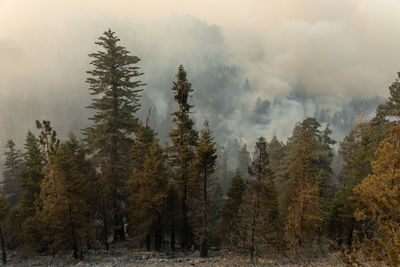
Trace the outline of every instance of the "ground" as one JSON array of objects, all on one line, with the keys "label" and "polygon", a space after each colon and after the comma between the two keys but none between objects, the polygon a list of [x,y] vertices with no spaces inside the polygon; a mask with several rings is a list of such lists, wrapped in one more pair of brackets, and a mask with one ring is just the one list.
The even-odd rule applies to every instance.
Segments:
[{"label": "ground", "polygon": [[[173,252],[169,251],[157,252],[150,252],[132,249],[129,244],[121,242],[117,245],[111,246],[110,251],[100,250],[92,250],[87,252],[83,260],[75,260],[69,255],[54,257],[50,256],[27,256],[23,257],[16,253],[10,253],[8,265],[11,266],[105,266],[184,266],[230,266],[254,266],[247,257],[238,256],[228,252],[210,252],[210,257],[206,258],[200,258],[198,252]],[[312,259],[305,257],[299,257],[290,259],[289,257],[279,257],[259,258],[256,266],[344,266],[336,255],[333,254],[324,258]]]}]

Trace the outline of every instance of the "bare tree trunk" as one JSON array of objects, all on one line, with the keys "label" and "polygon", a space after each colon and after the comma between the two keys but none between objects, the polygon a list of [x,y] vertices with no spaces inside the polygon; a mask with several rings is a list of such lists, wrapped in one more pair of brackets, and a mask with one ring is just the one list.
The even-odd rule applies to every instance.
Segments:
[{"label": "bare tree trunk", "polygon": [[156,227],[155,236],[155,250],[160,251],[162,247],[162,225],[161,216],[159,213],[158,215]]},{"label": "bare tree trunk", "polygon": [[183,172],[182,180],[184,184],[184,192],[182,200],[182,217],[183,221],[182,223],[181,242],[181,248],[183,249],[187,249],[189,245],[189,240],[188,242],[189,236],[188,216],[187,199],[187,184],[186,165],[186,161],[183,165],[183,169],[184,173]]},{"label": "bare tree trunk", "polygon": [[7,261],[7,257],[6,252],[4,239],[1,227],[0,230],[0,239],[1,243],[2,255],[2,261],[3,265],[6,265]]},{"label": "bare tree trunk", "polygon": [[151,247],[151,241],[150,236],[148,233],[146,236],[146,250],[149,251],[150,251]]},{"label": "bare tree trunk", "polygon": [[102,205],[103,221],[103,225],[104,239],[104,243],[107,251],[109,250],[108,237],[107,221],[106,217],[105,204],[104,197],[103,197],[102,201]]},{"label": "bare tree trunk", "polygon": [[202,241],[200,251],[200,257],[207,257],[208,255],[208,244],[207,225],[207,170],[204,170],[203,187],[203,207],[202,226],[202,232],[203,230],[202,237]]},{"label": "bare tree trunk", "polygon": [[171,244],[170,243],[171,247],[171,250],[174,251],[175,251],[175,211],[173,211],[173,213],[171,221],[170,240]]},{"label": "bare tree trunk", "polygon": [[77,240],[75,232],[75,226],[72,219],[72,210],[71,203],[69,203],[69,213],[71,228],[71,233],[73,249],[73,257],[76,259],[78,259],[78,247]]}]

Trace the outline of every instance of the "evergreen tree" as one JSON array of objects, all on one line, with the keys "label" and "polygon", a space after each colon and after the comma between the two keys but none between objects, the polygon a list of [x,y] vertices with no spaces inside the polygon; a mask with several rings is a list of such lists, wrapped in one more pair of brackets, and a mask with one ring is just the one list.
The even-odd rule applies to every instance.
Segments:
[{"label": "evergreen tree", "polygon": [[104,184],[110,191],[112,204],[114,240],[125,237],[123,211],[124,194],[122,190],[130,174],[130,155],[129,150],[133,142],[132,133],[138,128],[138,120],[135,115],[140,107],[139,99],[141,90],[137,88],[143,85],[140,81],[132,80],[141,75],[136,64],[141,60],[137,57],[130,54],[125,48],[117,44],[120,40],[113,31],[107,30],[96,44],[105,50],[89,54],[92,59],[93,70],[87,72],[90,76],[87,81],[91,95],[95,96],[89,108],[95,110],[95,114],[90,119],[94,124],[83,130],[88,147],[93,155],[93,159],[100,168]]},{"label": "evergreen tree", "polygon": [[43,167],[42,156],[37,138],[35,137],[33,133],[29,131],[27,134],[25,148],[26,152],[24,154],[24,164],[20,172],[21,186],[21,199],[19,203],[19,210],[23,219],[34,214],[34,206],[33,204],[36,198],[40,193],[40,184],[43,177],[42,170]]},{"label": "evergreen tree", "polygon": [[40,148],[39,140],[35,137],[33,133],[29,131],[26,138],[24,158],[24,164],[20,172],[21,186],[21,199],[18,205],[18,212],[22,226],[22,233],[25,246],[26,245],[33,242],[31,237],[36,231],[32,225],[32,219],[35,212],[35,204],[38,201],[40,193],[40,185],[43,178],[44,157]]},{"label": "evergreen tree", "polygon": [[20,177],[19,173],[21,169],[23,164],[22,155],[21,151],[15,148],[15,143],[11,139],[7,141],[6,147],[7,151],[5,152],[6,160],[4,167],[3,175],[4,181],[1,183],[3,184],[2,191],[4,195],[5,195],[10,206],[14,206],[19,202],[20,196]]},{"label": "evergreen tree", "polygon": [[159,146],[158,141],[153,135],[152,143],[148,144],[146,138],[151,136],[145,136],[145,131],[140,130],[137,138],[133,147],[134,154],[138,153],[141,149],[145,148],[142,155],[143,160],[143,165],[139,166],[135,163],[133,174],[128,183],[128,190],[129,194],[128,201],[130,209],[130,228],[134,236],[139,237],[146,237],[146,244],[148,251],[150,248],[150,236],[154,234],[155,242],[155,249],[160,250],[162,246],[163,232],[163,221],[168,194],[168,172],[166,164],[166,158],[161,147]]},{"label": "evergreen tree", "polygon": [[398,79],[397,79],[393,82],[389,88],[389,93],[390,95],[388,101],[378,106],[376,112],[376,117],[375,121],[382,121],[382,120],[387,122],[389,120],[395,121],[398,123],[400,120],[400,72],[398,72]]},{"label": "evergreen tree", "polygon": [[195,175],[193,178],[195,186],[195,190],[199,193],[199,198],[196,206],[191,208],[196,208],[195,215],[194,226],[196,227],[195,232],[197,238],[200,246],[200,257],[208,257],[209,241],[209,235],[212,217],[210,213],[210,197],[209,193],[211,186],[211,176],[215,169],[216,160],[217,158],[215,144],[211,135],[211,131],[207,120],[205,120],[203,129],[201,132],[201,138],[197,147],[196,148],[196,158],[193,164],[194,165]]},{"label": "evergreen tree", "polygon": [[40,204],[37,209],[34,219],[42,224],[41,240],[49,245],[53,252],[58,251],[72,251],[74,258],[79,258],[89,242],[93,237],[93,227],[92,223],[88,217],[89,208],[88,204],[89,184],[88,175],[84,172],[86,163],[86,156],[85,151],[80,143],[75,136],[70,135],[69,141],[61,144],[55,153],[51,154],[52,172],[47,171],[41,185],[40,200]]},{"label": "evergreen tree", "polygon": [[[178,70],[177,79],[173,84],[172,90],[174,93],[174,97],[178,105],[178,110],[172,113],[173,117],[172,122],[174,123],[174,127],[169,134],[172,143],[167,149],[170,160],[175,172],[174,177],[178,197],[177,198],[180,205],[180,210],[182,222],[181,225],[181,247],[186,248],[190,247],[190,230],[188,218],[188,184],[190,176],[190,168],[195,155],[194,148],[197,142],[198,134],[194,128],[194,123],[190,116],[190,109],[193,107],[188,102],[190,94],[193,90],[190,83],[187,80],[187,75],[182,65],[180,65]],[[174,232],[175,225],[170,231]]]},{"label": "evergreen tree", "polygon": [[240,208],[238,213],[238,217],[229,236],[231,242],[241,251],[249,253],[252,260],[255,261],[256,254],[266,250],[277,243],[278,225],[278,205],[276,192],[273,181],[274,175],[269,165],[269,157],[267,151],[267,143],[264,137],[259,137],[256,143],[252,164],[250,169],[250,174],[256,178],[250,182],[249,187],[246,191]]},{"label": "evergreen tree", "polygon": [[288,214],[286,219],[285,232],[285,238],[288,246],[293,249],[303,247],[308,245],[313,241],[322,220],[321,205],[319,195],[318,185],[315,181],[312,162],[311,137],[312,134],[309,129],[304,129],[302,135],[301,141],[297,151],[297,157],[291,172],[291,180],[289,181],[288,196],[289,203],[288,210]]},{"label": "evergreen tree", "polygon": [[354,217],[363,224],[362,230],[364,244],[361,247],[365,255],[379,261],[383,261],[395,266],[399,266],[400,242],[400,201],[399,203],[400,190],[400,125],[396,125],[391,131],[390,136],[381,142],[375,154],[376,158],[372,163],[373,174],[368,175],[362,182],[354,188],[354,204],[355,208]]},{"label": "evergreen tree", "polygon": [[284,157],[279,166],[277,172],[277,177],[276,182],[280,198],[281,213],[285,218],[288,213],[289,201],[287,198],[288,194],[285,193],[286,189],[290,187],[289,181],[292,177],[292,172],[294,161],[296,163],[299,145],[302,141],[302,136],[304,131],[308,132],[310,136],[310,145],[312,173],[312,182],[316,184],[319,196],[321,200],[321,207],[324,212],[324,218],[329,208],[329,201],[333,195],[332,182],[332,177],[333,177],[331,165],[333,158],[333,152],[332,145],[334,141],[330,138],[331,132],[328,126],[322,131],[318,128],[322,127],[315,118],[308,117],[294,127],[292,135],[288,140],[287,144],[282,148],[284,152]]},{"label": "evergreen tree", "polygon": [[349,245],[353,242],[353,230],[360,230],[360,224],[353,218],[354,208],[351,199],[353,196],[353,190],[356,185],[360,184],[366,176],[372,173],[371,162],[375,159],[374,154],[380,142],[387,136],[388,130],[387,125],[377,125],[372,121],[367,122],[360,122],[355,125],[349,134],[343,140],[340,144],[339,152],[345,164],[343,168],[343,177],[338,190],[333,198],[329,212],[327,224],[329,237],[338,241],[339,245],[345,242]]},{"label": "evergreen tree", "polygon": [[224,243],[228,243],[229,240],[227,240],[228,235],[231,231],[238,214],[239,208],[242,202],[243,198],[246,188],[246,183],[240,174],[240,170],[237,170],[235,175],[232,179],[231,185],[227,192],[227,198],[224,200],[223,205],[222,219],[220,225],[221,238]]}]

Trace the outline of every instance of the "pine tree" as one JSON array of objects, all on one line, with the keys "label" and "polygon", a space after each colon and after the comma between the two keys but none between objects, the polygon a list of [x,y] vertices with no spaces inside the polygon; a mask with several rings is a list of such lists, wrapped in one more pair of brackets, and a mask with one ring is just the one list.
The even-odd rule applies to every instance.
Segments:
[{"label": "pine tree", "polygon": [[288,211],[288,215],[286,219],[285,232],[285,237],[287,244],[290,248],[295,249],[309,245],[313,241],[322,220],[321,207],[318,186],[315,181],[312,162],[311,139],[311,134],[309,130],[304,129],[302,135],[301,141],[297,151],[297,157],[292,170],[291,171],[291,179],[289,184],[288,195],[289,202]]},{"label": "pine tree", "polygon": [[[172,90],[174,93],[174,97],[178,105],[178,110],[171,114],[173,117],[172,122],[174,123],[174,127],[169,134],[169,138],[171,138],[172,143],[167,149],[171,163],[175,172],[174,177],[178,203],[180,204],[181,222],[181,248],[186,248],[190,247],[190,231],[188,213],[188,184],[190,176],[190,167],[195,155],[194,148],[197,142],[198,134],[194,129],[194,123],[190,116],[190,110],[193,106],[189,104],[188,100],[192,91],[191,85],[187,80],[187,74],[182,65],[180,65],[178,70],[177,79],[173,84]],[[170,232],[174,232],[174,225]]]},{"label": "pine tree", "polygon": [[376,112],[376,121],[382,120],[386,121],[390,120],[394,120],[398,123],[400,120],[400,72],[398,72],[398,79],[397,79],[393,82],[389,88],[389,93],[390,95],[388,101],[378,106]]},{"label": "pine tree", "polygon": [[209,193],[211,186],[211,176],[215,169],[216,160],[217,158],[215,144],[211,135],[211,131],[207,120],[205,120],[203,129],[201,132],[201,138],[197,147],[196,148],[196,158],[194,162],[195,177],[193,177],[196,192],[199,192],[199,198],[196,206],[191,208],[196,208],[195,212],[196,216],[193,224],[196,227],[195,232],[197,238],[200,246],[200,257],[208,257],[209,241],[209,236],[212,217],[210,213],[210,197]]},{"label": "pine tree", "polygon": [[384,125],[378,125],[370,121],[368,122],[360,122],[356,124],[348,135],[343,140],[340,144],[339,152],[345,164],[343,168],[341,183],[332,201],[328,216],[327,227],[329,237],[334,240],[337,240],[339,245],[344,242],[351,246],[353,239],[353,231],[360,231],[360,224],[353,218],[354,208],[351,199],[353,195],[353,190],[356,185],[360,184],[366,176],[372,173],[371,162],[375,159],[374,154],[379,144],[388,134],[388,127]]},{"label": "pine tree", "polygon": [[269,165],[269,157],[267,151],[267,143],[264,137],[259,137],[256,144],[251,167],[249,168],[250,174],[256,178],[250,181],[249,187],[247,189],[238,213],[237,219],[229,236],[230,240],[234,245],[236,249],[250,254],[250,258],[254,261],[257,253],[267,250],[277,244],[278,224],[278,205],[275,187],[273,182],[274,174]]},{"label": "pine tree", "polygon": [[155,241],[155,249],[160,250],[162,246],[163,232],[163,227],[162,223],[166,213],[165,209],[168,195],[168,172],[166,164],[166,158],[155,136],[149,145],[145,137],[144,131],[138,131],[142,134],[137,137],[133,149],[135,154],[143,148],[145,148],[142,155],[144,165],[140,166],[136,163],[134,169],[133,174],[128,183],[128,190],[129,194],[128,201],[130,209],[129,215],[131,231],[135,237],[146,237],[146,244],[148,251],[150,248],[150,236],[154,235]]},{"label": "pine tree", "polygon": [[33,242],[31,237],[36,231],[34,227],[32,227],[32,219],[35,213],[35,205],[38,201],[40,193],[40,185],[44,176],[42,171],[44,166],[44,157],[40,148],[39,140],[35,137],[33,133],[29,131],[26,138],[24,158],[24,164],[20,172],[21,188],[21,199],[18,205],[18,213],[21,221],[22,233],[25,245]]},{"label": "pine tree", "polygon": [[130,155],[129,150],[133,142],[132,133],[138,128],[138,120],[135,115],[140,107],[139,101],[142,83],[133,79],[141,75],[139,67],[135,66],[141,59],[130,54],[125,47],[118,45],[119,39],[112,30],[107,30],[96,44],[105,49],[88,55],[92,58],[93,70],[86,72],[91,76],[86,80],[90,87],[91,95],[96,96],[88,108],[95,110],[95,114],[90,119],[94,124],[83,130],[84,136],[94,160],[101,170],[101,175],[105,185],[110,191],[112,201],[114,240],[125,237],[123,207],[124,195],[122,190],[130,174]]},{"label": "pine tree", "polygon": [[46,242],[53,251],[72,251],[74,258],[79,258],[84,250],[89,241],[93,240],[93,225],[88,216],[89,208],[88,204],[89,186],[89,180],[87,175],[84,171],[87,160],[85,151],[80,143],[75,136],[71,135],[69,140],[61,144],[55,153],[50,155],[53,171],[51,172],[45,172],[45,176],[41,184],[40,201],[40,206],[37,207],[35,218],[46,229],[42,229],[41,236],[42,242]]},{"label": "pine tree", "polygon": [[393,266],[398,266],[400,263],[399,259],[400,249],[400,202],[399,202],[400,188],[400,125],[396,125],[391,131],[390,136],[381,142],[375,154],[376,158],[372,163],[373,174],[368,175],[362,182],[354,188],[354,202],[355,208],[354,217],[363,224],[363,237],[364,245],[361,247],[365,255],[379,261],[384,261]]},{"label": "pine tree", "polygon": [[7,141],[6,148],[9,151],[5,151],[6,161],[4,165],[5,168],[3,172],[4,181],[2,182],[3,186],[2,191],[4,195],[5,195],[10,206],[14,206],[19,202],[20,196],[20,177],[19,173],[21,169],[23,164],[22,155],[21,151],[15,148],[15,143],[11,139]]},{"label": "pine tree", "polygon": [[231,184],[227,192],[227,197],[223,203],[223,207],[222,218],[220,226],[221,238],[224,243],[228,243],[228,235],[232,230],[235,221],[238,214],[239,208],[242,202],[243,198],[246,188],[246,183],[240,174],[240,170],[237,170],[235,175],[232,179]]}]

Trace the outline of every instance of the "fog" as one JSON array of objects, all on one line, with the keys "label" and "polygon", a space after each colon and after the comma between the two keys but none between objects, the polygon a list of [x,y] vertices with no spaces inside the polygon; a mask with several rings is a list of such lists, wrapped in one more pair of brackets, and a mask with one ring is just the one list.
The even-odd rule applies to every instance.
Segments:
[{"label": "fog", "polygon": [[90,69],[88,53],[98,50],[94,42],[109,27],[120,37],[122,45],[142,60],[138,64],[144,74],[140,79],[148,85],[143,87],[142,106],[139,116],[143,119],[152,105],[151,125],[158,131],[161,141],[165,142],[171,124],[168,115],[175,107],[170,89],[179,65],[183,64],[194,89],[192,101],[195,106],[193,115],[199,128],[207,117],[217,140],[221,145],[235,138],[252,146],[256,137],[262,135],[269,139],[274,134],[283,141],[289,136],[295,123],[309,116],[314,116],[324,125],[328,123],[333,127],[335,140],[340,141],[358,119],[363,108],[367,118],[372,117],[376,106],[388,96],[388,87],[400,71],[400,2],[395,0],[365,1],[340,0],[332,1],[317,0],[235,1],[100,1],[0,0],[0,153],[7,139],[13,138],[22,149],[27,129],[34,129],[36,119],[49,119],[62,138],[70,131],[78,134],[87,124],[90,111],[84,108],[91,102],[86,82],[86,71]]}]

